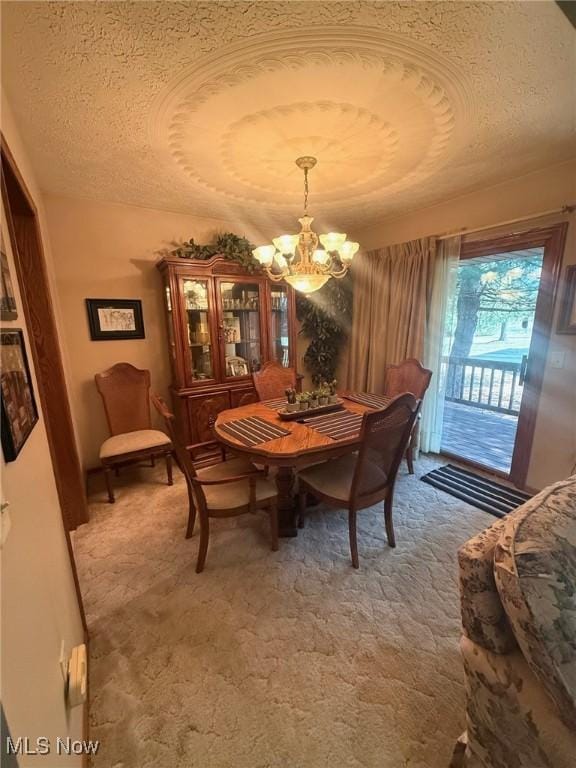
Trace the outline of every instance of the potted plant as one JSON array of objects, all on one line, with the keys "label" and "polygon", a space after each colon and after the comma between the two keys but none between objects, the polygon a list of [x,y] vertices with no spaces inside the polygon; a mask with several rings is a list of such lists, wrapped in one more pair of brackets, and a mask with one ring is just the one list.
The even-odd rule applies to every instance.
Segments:
[{"label": "potted plant", "polygon": [[309,397],[307,393],[304,393],[297,395],[297,399],[299,406],[299,410],[303,411],[308,409],[309,407]]},{"label": "potted plant", "polygon": [[287,388],[285,391],[287,402],[286,410],[289,412],[293,412],[299,410],[299,404],[297,400],[297,394],[295,388]]},{"label": "potted plant", "polygon": [[310,408],[313,409],[318,407],[318,390],[314,390],[309,393],[310,403]]},{"label": "potted plant", "polygon": [[338,398],[336,389],[337,385],[337,380],[335,379],[328,384],[329,390],[329,401],[331,404],[337,402]]},{"label": "potted plant", "polygon": [[328,403],[329,395],[329,391],[325,382],[324,382],[318,392],[318,402],[320,406],[324,406]]}]

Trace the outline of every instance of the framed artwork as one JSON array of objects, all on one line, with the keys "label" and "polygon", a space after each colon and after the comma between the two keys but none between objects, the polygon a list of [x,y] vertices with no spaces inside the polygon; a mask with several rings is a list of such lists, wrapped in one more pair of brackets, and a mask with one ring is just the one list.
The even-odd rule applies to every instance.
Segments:
[{"label": "framed artwork", "polygon": [[117,340],[140,339],[145,338],[143,318],[141,301],[136,299],[86,299],[91,339],[96,340]]},{"label": "framed artwork", "polygon": [[1,439],[5,462],[15,461],[38,419],[38,415],[26,353],[22,329],[0,330],[0,348],[1,370],[0,378],[1,398]]},{"label": "framed artwork", "polygon": [[9,266],[8,259],[5,251],[3,234],[0,230],[0,267],[1,271],[0,280],[0,319],[5,320],[13,320],[17,319],[17,312],[13,286]]},{"label": "framed artwork", "polygon": [[563,292],[560,298],[560,308],[557,326],[557,333],[576,334],[576,264],[566,267],[564,275],[564,283]]}]

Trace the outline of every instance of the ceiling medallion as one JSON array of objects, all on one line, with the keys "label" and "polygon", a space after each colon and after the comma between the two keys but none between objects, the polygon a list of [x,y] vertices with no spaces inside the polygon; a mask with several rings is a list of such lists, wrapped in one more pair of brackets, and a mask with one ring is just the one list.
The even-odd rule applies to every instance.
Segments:
[{"label": "ceiling medallion", "polygon": [[[299,220],[301,227],[300,233],[295,235],[282,235],[273,239],[273,244],[260,246],[253,251],[253,256],[265,269],[270,279],[276,282],[284,280],[296,290],[307,295],[320,289],[332,277],[339,279],[345,276],[359,247],[358,243],[346,240],[346,233],[331,233],[318,235],[310,228],[314,218],[308,215],[308,173],[317,163],[317,158],[310,156],[296,158],[296,164],[304,173],[304,214]],[[319,241],[324,248],[318,247]]]}]

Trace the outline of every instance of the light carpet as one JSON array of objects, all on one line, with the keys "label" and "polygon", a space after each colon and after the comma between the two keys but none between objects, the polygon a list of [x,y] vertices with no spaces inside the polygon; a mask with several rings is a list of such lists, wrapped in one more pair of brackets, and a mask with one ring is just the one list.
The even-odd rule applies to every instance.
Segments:
[{"label": "light carpet", "polygon": [[[281,539],[279,553],[269,551],[265,517],[251,516],[213,523],[205,573],[194,573],[199,534],[184,540],[187,506],[186,487],[178,471],[172,489],[163,484],[163,469],[126,469],[118,484],[117,503],[109,506],[102,491],[92,496],[90,523],[76,531],[74,544],[91,637],[91,737],[102,742],[93,768],[446,768],[456,739],[464,728],[463,672],[458,650],[460,627],[456,553],[458,546],[494,521],[492,517],[408,475],[402,466],[395,496],[396,550],[387,547],[382,510],[377,507],[359,513],[360,571],[351,568],[346,514],[321,507],[311,510],[305,529],[294,539]],[[440,463],[424,458],[418,462],[418,475],[429,471]]]}]

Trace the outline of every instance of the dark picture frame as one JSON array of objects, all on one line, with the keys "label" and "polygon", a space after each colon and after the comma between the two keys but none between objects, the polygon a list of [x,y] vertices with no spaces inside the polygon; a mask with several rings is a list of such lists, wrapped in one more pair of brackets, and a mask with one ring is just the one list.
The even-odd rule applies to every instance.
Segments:
[{"label": "dark picture frame", "polygon": [[4,457],[6,462],[14,461],[22,449],[38,420],[38,414],[27,357],[23,332],[21,329],[1,329],[0,334],[0,346],[1,368],[0,380],[1,400],[1,440]]},{"label": "dark picture frame", "polygon": [[562,293],[560,297],[560,307],[557,325],[557,333],[562,334],[576,334],[576,264],[566,267],[564,274],[563,287]]},{"label": "dark picture frame", "polygon": [[13,285],[8,259],[5,251],[3,234],[0,230],[0,320],[16,320],[18,315]]},{"label": "dark picture frame", "polygon": [[145,334],[141,299],[100,299],[88,298],[86,301],[91,339],[95,341],[104,340],[116,340],[145,339]]}]

